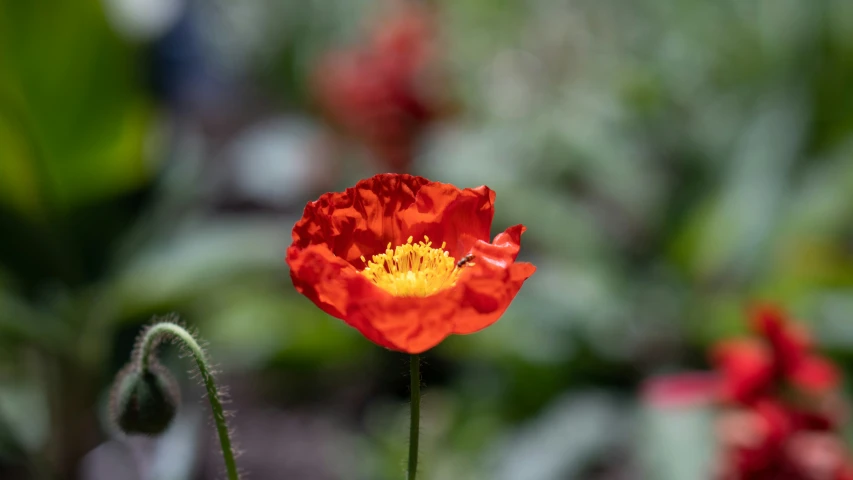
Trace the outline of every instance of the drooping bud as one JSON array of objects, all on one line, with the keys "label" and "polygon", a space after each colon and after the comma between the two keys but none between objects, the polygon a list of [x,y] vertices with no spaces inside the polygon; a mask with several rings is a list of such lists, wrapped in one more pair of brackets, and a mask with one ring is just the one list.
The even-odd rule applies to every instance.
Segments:
[{"label": "drooping bud", "polygon": [[174,417],[179,401],[179,391],[173,377],[157,363],[156,350],[159,344],[165,340],[170,340],[182,346],[193,358],[208,395],[225,465],[229,480],[239,480],[240,476],[237,467],[221,398],[222,394],[216,386],[208,358],[195,336],[179,324],[177,315],[171,315],[146,328],[141,332],[131,356],[131,363],[120,372],[112,388],[111,409],[111,419],[116,427],[126,434],[156,435],[163,432],[169,425]]},{"label": "drooping bud", "polygon": [[166,430],[174,417],[179,403],[179,390],[173,376],[159,364],[153,363],[143,372],[136,364],[131,363],[119,373],[114,384],[111,399],[111,416],[113,421],[124,433],[132,435],[157,435]]}]

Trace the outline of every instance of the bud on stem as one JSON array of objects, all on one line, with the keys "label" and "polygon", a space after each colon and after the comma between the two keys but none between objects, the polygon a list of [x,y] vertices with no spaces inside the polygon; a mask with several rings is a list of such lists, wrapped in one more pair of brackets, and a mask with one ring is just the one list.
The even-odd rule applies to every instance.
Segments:
[{"label": "bud on stem", "polygon": [[207,355],[193,335],[175,322],[176,316],[154,324],[143,331],[132,354],[131,361],[118,375],[113,385],[111,414],[114,422],[124,433],[154,435],[161,433],[167,428],[174,416],[178,403],[178,391],[175,380],[157,361],[155,354],[156,348],[163,340],[170,340],[184,348],[193,356],[206,390],[211,407],[229,480],[239,480],[234,454],[220,394],[215,382]]},{"label": "bud on stem", "polygon": [[157,435],[165,431],[174,417],[179,401],[179,392],[176,382],[169,372],[158,364],[152,364],[148,370],[144,372],[131,363],[119,373],[113,391],[111,402],[111,412],[114,420],[123,432],[130,434]]}]

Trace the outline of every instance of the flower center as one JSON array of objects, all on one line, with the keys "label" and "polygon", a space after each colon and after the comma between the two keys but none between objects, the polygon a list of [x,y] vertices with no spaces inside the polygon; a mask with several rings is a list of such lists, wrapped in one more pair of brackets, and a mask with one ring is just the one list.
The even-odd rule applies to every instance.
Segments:
[{"label": "flower center", "polygon": [[424,297],[453,286],[463,270],[457,267],[455,259],[444,249],[447,244],[443,243],[440,248],[433,248],[429,237],[425,236],[423,241],[414,244],[411,235],[405,244],[397,246],[393,251],[389,242],[384,253],[373,255],[371,260],[367,261],[363,255],[360,259],[367,265],[360,273],[381,288],[396,296],[413,297]]}]

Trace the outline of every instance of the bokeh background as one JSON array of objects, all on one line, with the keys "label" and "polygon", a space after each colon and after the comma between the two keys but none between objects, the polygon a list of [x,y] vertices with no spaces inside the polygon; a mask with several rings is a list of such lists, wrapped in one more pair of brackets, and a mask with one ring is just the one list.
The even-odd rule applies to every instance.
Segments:
[{"label": "bokeh background", "polygon": [[745,330],[743,308],[755,299],[775,301],[809,324],[822,350],[844,366],[853,350],[853,3],[846,0],[570,0],[440,0],[432,1],[434,72],[421,78],[450,105],[415,129],[407,162],[392,164],[337,123],[317,95],[318,65],[331,52],[362,45],[405,0],[87,0],[76,2],[0,0],[0,479],[213,479],[223,472],[201,387],[183,373],[192,365],[167,348],[162,358],[182,382],[183,404],[174,426],[161,438],[120,440],[106,418],[110,382],[129,356],[135,336],[153,315],[174,311],[199,330],[230,389],[242,469],[255,479],[398,479],[405,468],[408,409],[407,357],[376,346],[293,291],[283,254],[305,202],[381,171],[406,171],[460,186],[488,185],[497,192],[495,232],[518,222],[527,225],[521,257],[539,267],[500,322],[475,335],[450,338],[425,356],[421,451],[423,480],[708,479],[714,453],[713,408],[703,404],[669,409],[646,401],[642,384],[653,375],[708,370],[707,346]]}]

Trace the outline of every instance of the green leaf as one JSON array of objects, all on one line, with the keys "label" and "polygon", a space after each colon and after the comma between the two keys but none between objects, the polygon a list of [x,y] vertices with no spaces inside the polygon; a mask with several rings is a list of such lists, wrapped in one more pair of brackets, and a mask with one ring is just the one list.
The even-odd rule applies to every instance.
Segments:
[{"label": "green leaf", "polygon": [[100,9],[100,2],[51,2],[36,0],[24,2],[4,2],[0,7],[0,143],[3,147],[0,169],[0,202],[33,216],[46,208],[65,209],[117,194],[139,185],[148,178],[149,170],[143,160],[142,150],[150,115],[150,107],[141,89],[141,78],[133,48],[121,42],[109,28]]}]

